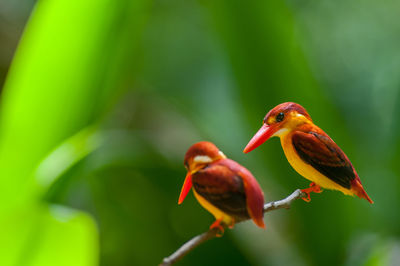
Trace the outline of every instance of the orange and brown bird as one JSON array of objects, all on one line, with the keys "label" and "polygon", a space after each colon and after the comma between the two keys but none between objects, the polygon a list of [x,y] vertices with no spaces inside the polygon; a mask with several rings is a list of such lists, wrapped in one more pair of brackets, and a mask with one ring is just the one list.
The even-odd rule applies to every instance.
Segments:
[{"label": "orange and brown bird", "polygon": [[324,131],[314,124],[310,116],[307,112],[301,105],[291,102],[279,104],[267,113],[263,121],[263,125],[244,149],[245,154],[252,151],[271,137],[276,136],[280,138],[282,147],[287,158],[292,167],[301,175],[312,182],[309,188],[303,190],[308,196],[305,200],[310,201],[310,192],[321,192],[320,187],[340,191],[347,195],[356,195],[367,200],[371,203],[373,202],[364,190],[359,177],[349,159],[339,147]]},{"label": "orange and brown bird", "polygon": [[209,228],[218,228],[223,232],[224,228],[223,224],[232,228],[235,222],[245,220],[251,218],[258,227],[265,228],[263,217],[263,212],[264,198],[262,190],[254,177],[248,170],[236,162],[227,158],[213,143],[204,141],[195,144],[190,147],[186,153],[184,161],[184,165],[188,171],[180,194],[178,203],[181,204],[192,187],[195,196],[199,203],[208,211],[213,214],[216,220]]}]

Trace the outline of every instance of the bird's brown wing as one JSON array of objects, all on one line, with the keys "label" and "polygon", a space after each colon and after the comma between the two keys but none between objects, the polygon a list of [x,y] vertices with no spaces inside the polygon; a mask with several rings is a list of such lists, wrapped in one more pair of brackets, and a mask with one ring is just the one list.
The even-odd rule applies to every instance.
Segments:
[{"label": "bird's brown wing", "polygon": [[192,177],[192,181],[195,191],[213,205],[225,213],[234,217],[237,219],[248,219],[249,217],[246,204],[246,197],[242,178],[224,164],[213,164],[197,172]]},{"label": "bird's brown wing", "polygon": [[297,131],[293,133],[292,140],[293,145],[296,151],[302,160],[313,167],[326,177],[345,188],[350,189],[352,180],[356,177],[352,164],[344,153],[333,140],[326,135],[325,134],[312,131],[307,132]]}]

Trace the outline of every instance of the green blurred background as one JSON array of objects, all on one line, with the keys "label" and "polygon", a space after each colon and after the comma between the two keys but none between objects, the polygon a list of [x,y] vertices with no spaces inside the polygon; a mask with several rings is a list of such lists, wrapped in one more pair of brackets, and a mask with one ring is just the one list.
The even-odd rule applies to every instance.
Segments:
[{"label": "green blurred background", "polygon": [[399,1],[321,1],[151,0],[0,0],[0,72],[1,102],[0,125],[0,265],[155,265],[193,236],[207,230],[213,219],[190,195],[181,207],[176,204],[185,173],[182,161],[186,149],[196,141],[211,140],[231,158],[248,167],[261,183],[267,201],[284,198],[294,190],[309,186],[288,164],[277,139],[273,139],[249,155],[240,152],[261,124],[262,118],[269,109],[284,101],[294,101],[303,105],[317,123],[342,147],[354,164],[368,193],[375,202],[372,206],[365,201],[329,191],[314,196],[311,203],[296,201],[289,211],[275,211],[265,215],[267,230],[261,230],[249,222],[240,224],[220,238],[205,243],[177,264],[186,265],[400,265],[400,119],[400,42]]}]

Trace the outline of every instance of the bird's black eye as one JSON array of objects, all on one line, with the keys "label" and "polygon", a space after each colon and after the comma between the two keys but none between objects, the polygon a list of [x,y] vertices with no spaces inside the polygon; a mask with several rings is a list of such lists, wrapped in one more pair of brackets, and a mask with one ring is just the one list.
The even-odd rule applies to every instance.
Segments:
[{"label": "bird's black eye", "polygon": [[283,121],[284,117],[284,113],[280,112],[282,113],[279,113],[276,117],[276,122],[280,122]]}]

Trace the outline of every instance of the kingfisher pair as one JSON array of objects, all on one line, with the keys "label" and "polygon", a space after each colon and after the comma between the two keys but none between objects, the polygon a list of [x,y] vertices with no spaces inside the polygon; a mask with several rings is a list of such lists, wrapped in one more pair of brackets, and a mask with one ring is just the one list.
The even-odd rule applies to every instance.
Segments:
[{"label": "kingfisher pair", "polygon": [[[359,177],[349,159],[334,141],[322,130],[314,124],[310,116],[303,107],[296,103],[288,102],[277,106],[267,113],[263,121],[263,125],[244,149],[244,153],[248,153],[259,146],[273,136],[279,137],[286,157],[293,168],[301,175],[312,182],[309,188],[301,190],[308,196],[303,199],[310,202],[310,192],[320,193],[322,188],[340,191],[347,195],[355,195],[368,201],[374,203],[364,190]],[[227,158],[215,145],[209,142],[199,142],[190,147],[185,156],[184,164],[188,171],[181,192],[178,203],[181,204],[192,187],[195,197],[204,208],[214,215],[216,220],[209,228],[219,228],[223,233],[224,225],[232,228],[236,222],[251,218],[258,227],[265,228],[263,217],[264,195],[257,181],[248,170],[236,162]]]}]

